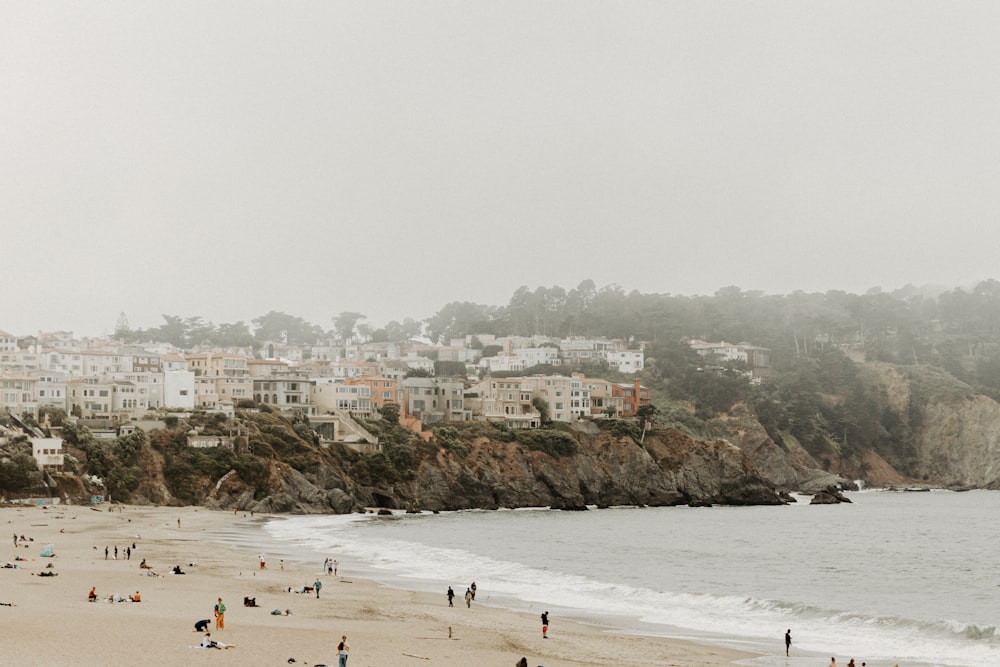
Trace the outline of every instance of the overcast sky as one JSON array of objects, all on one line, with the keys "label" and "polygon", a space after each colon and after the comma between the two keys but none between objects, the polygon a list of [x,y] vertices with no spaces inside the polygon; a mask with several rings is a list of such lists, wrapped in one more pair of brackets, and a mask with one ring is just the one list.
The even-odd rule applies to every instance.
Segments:
[{"label": "overcast sky", "polygon": [[768,292],[895,289],[909,283],[957,286],[1000,275],[1000,3],[860,2],[536,2],[204,2],[7,2],[0,5],[0,329],[19,334],[63,328],[90,335],[112,331],[122,311],[134,329],[159,326],[164,314],[236,323],[276,309],[329,328],[337,311],[360,310],[376,327],[391,319],[427,317],[452,300],[503,305],[520,285],[574,287],[585,279],[647,292],[708,295],[727,285]]}]

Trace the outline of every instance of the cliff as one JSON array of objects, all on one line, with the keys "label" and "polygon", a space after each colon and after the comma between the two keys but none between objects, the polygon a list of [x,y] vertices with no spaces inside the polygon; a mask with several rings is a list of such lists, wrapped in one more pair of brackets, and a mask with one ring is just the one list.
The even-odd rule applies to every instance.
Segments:
[{"label": "cliff", "polygon": [[825,450],[818,455],[811,454],[789,434],[782,432],[779,445],[768,434],[747,405],[737,404],[718,420],[727,440],[736,444],[762,473],[780,489],[815,493],[831,485],[851,485],[856,479],[871,487],[920,485],[953,488],[1000,489],[1000,404],[988,397],[974,392],[972,388],[937,368],[925,366],[899,366],[883,362],[865,365],[877,382],[882,400],[878,407],[885,421],[897,424],[909,434],[903,447],[879,446],[863,448],[861,452],[845,453],[842,443],[828,442]]},{"label": "cliff", "polygon": [[[143,448],[132,488],[111,494],[115,500],[156,504],[192,504],[263,512],[344,513],[371,506],[439,511],[460,509],[541,506],[580,510],[588,505],[779,504],[788,501],[739,448],[723,441],[698,441],[666,427],[649,431],[641,445],[630,435],[582,425],[579,431],[570,429],[515,433],[479,423],[442,430],[436,442],[426,443],[400,428],[381,424],[384,452],[361,454],[338,445],[325,447],[301,437],[307,431],[274,415],[246,415],[250,446],[258,453],[237,455],[227,450],[192,450],[183,446],[183,432],[154,434],[153,445]],[[84,489],[79,500],[95,490]]]}]

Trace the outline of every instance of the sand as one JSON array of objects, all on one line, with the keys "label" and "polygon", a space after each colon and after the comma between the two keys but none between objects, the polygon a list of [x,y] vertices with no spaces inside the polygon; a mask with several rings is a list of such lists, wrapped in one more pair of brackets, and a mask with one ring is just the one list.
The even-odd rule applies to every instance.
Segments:
[{"label": "sand", "polygon": [[[11,665],[289,665],[337,665],[336,646],[342,634],[348,636],[350,667],[384,667],[434,665],[489,667],[511,667],[524,655],[532,667],[607,665],[654,666],[723,666],[753,656],[736,651],[673,640],[610,634],[592,626],[565,622],[552,615],[548,639],[542,639],[538,615],[512,612],[476,602],[467,609],[458,589],[454,607],[448,608],[445,596],[392,589],[340,572],[338,577],[324,575],[315,567],[270,562],[260,571],[256,551],[241,551],[213,540],[212,536],[237,524],[260,519],[199,508],[161,508],[104,505],[97,509],[75,506],[1,507],[0,518],[6,526],[6,561],[19,567],[0,569],[0,602],[17,606],[0,606],[0,663]],[[218,596],[226,603],[225,629],[211,629],[213,638],[237,646],[228,650],[195,649],[203,636],[192,629],[196,620],[211,617]],[[101,600],[116,592],[126,598],[140,591],[142,602],[89,602],[86,595],[93,586]],[[285,589],[309,584],[318,578],[323,582],[320,595],[290,593]],[[139,565],[144,558],[160,576],[146,576]],[[55,557],[39,557],[44,545],[54,543]],[[33,539],[15,549],[13,533]],[[258,607],[243,607],[243,596],[256,598]],[[273,609],[291,609],[291,616],[271,615]],[[169,574],[179,564],[187,575]],[[135,543],[130,561],[123,551]],[[55,572],[58,576],[40,577],[41,572]]]}]

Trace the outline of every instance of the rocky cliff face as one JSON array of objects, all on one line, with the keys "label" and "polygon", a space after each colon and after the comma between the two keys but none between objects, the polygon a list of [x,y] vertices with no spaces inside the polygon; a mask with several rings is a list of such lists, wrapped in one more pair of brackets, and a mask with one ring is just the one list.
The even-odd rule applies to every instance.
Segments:
[{"label": "rocky cliff face", "polygon": [[[442,447],[430,446],[408,480],[372,487],[357,483],[343,469],[324,461],[302,472],[280,461],[269,460],[266,481],[256,486],[246,485],[234,471],[218,479],[201,478],[197,481],[202,504],[209,507],[264,512],[323,513],[345,513],[375,506],[402,509],[438,510],[539,506],[580,510],[587,506],[634,505],[782,504],[788,500],[755,466],[746,452],[724,441],[701,442],[667,428],[650,431],[641,446],[631,438],[606,432],[577,432],[570,435],[577,443],[577,452],[557,457],[522,445],[478,436],[460,453]],[[131,501],[161,504],[175,503],[163,478],[163,459],[156,451],[146,458],[145,475]]]},{"label": "rocky cliff face", "polygon": [[924,409],[916,440],[917,460],[916,474],[945,486],[992,489],[1000,489],[1000,405],[985,396],[977,396],[972,399],[934,403]]},{"label": "rocky cliff face", "polygon": [[842,459],[835,454],[826,456],[822,462],[815,459],[791,437],[783,437],[781,446],[775,443],[745,405],[737,405],[720,420],[724,425],[727,440],[737,445],[763,474],[781,489],[814,493],[833,485],[848,485],[859,479],[869,486],[929,485],[958,488],[1000,489],[1000,404],[988,397],[975,394],[972,389],[937,369],[922,367],[900,367],[877,362],[867,367],[875,373],[888,401],[888,407],[913,433],[907,454],[869,449],[857,460]]},{"label": "rocky cliff face", "polygon": [[781,504],[786,500],[737,447],[721,442],[698,442],[669,429],[650,433],[641,447],[630,438],[601,432],[597,436],[578,433],[579,452],[558,458],[517,445],[479,437],[463,458],[443,449],[420,465],[414,480],[394,487],[390,499],[386,490],[361,495],[362,504],[376,504],[390,500],[398,506],[432,510],[540,506],[576,509],[589,505],[766,504]]}]

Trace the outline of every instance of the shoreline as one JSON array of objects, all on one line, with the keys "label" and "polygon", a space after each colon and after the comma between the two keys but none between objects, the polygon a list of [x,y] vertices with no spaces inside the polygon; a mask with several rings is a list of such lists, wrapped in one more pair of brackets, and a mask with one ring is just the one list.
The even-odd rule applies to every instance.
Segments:
[{"label": "shoreline", "polygon": [[[296,558],[259,567],[258,555],[271,547],[261,539],[253,549],[251,531],[260,530],[260,523],[283,515],[242,515],[196,507],[86,506],[51,505],[39,507],[3,506],[0,512],[8,527],[8,561],[19,567],[2,569],[3,584],[0,602],[17,605],[0,609],[6,628],[0,649],[11,664],[69,663],[78,665],[105,664],[110,661],[150,665],[199,664],[206,659],[217,665],[254,664],[336,664],[336,642],[347,634],[353,667],[434,664],[508,667],[525,655],[529,665],[570,666],[620,665],[689,667],[763,663],[769,656],[687,640],[613,632],[602,626],[553,618],[548,639],[542,640],[539,620],[532,614],[476,602],[468,609],[460,598],[452,609],[444,601],[444,595],[390,587],[371,578],[323,575],[320,562],[311,565]],[[210,617],[217,596],[228,606],[225,629],[211,630],[213,638],[237,646],[225,651],[191,649],[202,637],[193,631],[194,621]],[[87,602],[87,593],[92,585],[101,599],[114,592],[126,598],[140,590],[143,602]],[[320,595],[288,593],[286,589],[311,585],[321,581]],[[159,576],[145,576],[138,563],[145,558]],[[55,543],[55,557],[43,558],[38,555],[46,544]],[[33,539],[15,550],[13,532]],[[246,547],[235,545],[225,535],[249,537]],[[243,607],[243,597],[256,598],[258,608]],[[186,575],[168,574],[173,565],[180,565]],[[270,614],[273,609],[293,611],[290,616]],[[136,544],[129,561],[124,550]],[[47,570],[58,576],[36,576]]]}]

